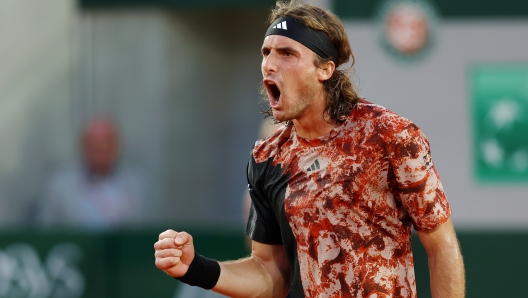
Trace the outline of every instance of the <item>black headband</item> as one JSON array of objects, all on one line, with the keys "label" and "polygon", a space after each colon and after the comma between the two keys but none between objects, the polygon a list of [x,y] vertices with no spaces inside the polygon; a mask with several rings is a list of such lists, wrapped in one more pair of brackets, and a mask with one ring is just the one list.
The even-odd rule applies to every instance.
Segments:
[{"label": "black headband", "polygon": [[292,39],[302,44],[323,58],[331,58],[337,68],[338,64],[338,51],[333,43],[327,35],[321,31],[312,29],[303,25],[302,23],[293,17],[285,16],[286,17],[281,17],[271,24],[266,33],[265,36],[272,35],[281,35]]}]

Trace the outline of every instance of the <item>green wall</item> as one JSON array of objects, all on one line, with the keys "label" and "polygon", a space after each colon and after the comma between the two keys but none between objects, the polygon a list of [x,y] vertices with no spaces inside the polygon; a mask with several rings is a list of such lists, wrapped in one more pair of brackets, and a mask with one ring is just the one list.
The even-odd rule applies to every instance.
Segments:
[{"label": "green wall", "polygon": [[224,0],[220,1],[216,0],[78,0],[81,7],[84,8],[98,8],[121,7],[159,7],[181,9],[229,9],[252,8],[269,8],[276,2],[272,0]]},{"label": "green wall", "polygon": [[[18,269],[14,270],[8,276],[0,268],[0,291],[6,280],[10,285],[10,291],[7,295],[0,292],[0,298],[13,297],[30,297],[30,291],[45,292],[46,286],[64,288],[65,280],[71,281],[69,273],[80,273],[84,278],[85,284],[84,293],[81,297],[116,298],[172,297],[179,282],[169,277],[154,266],[154,245],[162,229],[126,231],[103,234],[73,231],[60,231],[49,233],[17,230],[0,232],[0,267],[10,267],[11,260],[16,260]],[[221,260],[241,258],[247,254],[242,230],[235,230],[231,228],[203,227],[187,227],[183,229],[193,234],[197,251],[209,257]],[[73,262],[65,253],[63,257],[65,279],[53,278],[53,272],[46,264],[50,259],[51,251],[58,244],[72,244],[82,250],[82,258],[77,262]],[[35,250],[38,258],[37,264],[32,259],[32,254],[26,251],[28,247]],[[25,246],[18,253],[10,251],[14,246]],[[75,294],[69,294],[65,297],[75,298]]]},{"label": "green wall", "polygon": [[[491,297],[528,297],[528,289],[526,285],[526,267],[528,263],[528,255],[526,251],[528,247],[528,231],[505,231],[483,232],[457,231],[466,269],[467,293],[467,298],[479,297],[484,298]],[[415,268],[419,298],[430,297],[429,277],[426,254],[417,237],[413,237],[413,247],[415,255]]]},{"label": "green wall", "polygon": [[[28,272],[47,272],[48,284],[61,287],[60,282],[53,282],[50,268],[46,267],[52,247],[59,243],[70,243],[76,245],[82,252],[83,257],[79,261],[68,264],[70,275],[72,270],[84,276],[85,286],[83,297],[128,297],[172,297],[179,283],[158,270],[154,264],[153,245],[162,229],[141,230],[104,234],[68,231],[49,233],[41,233],[30,231],[5,231],[0,233],[0,268],[5,268],[8,255],[18,260],[19,272],[10,277],[2,276],[3,281],[10,280],[12,292],[17,288],[20,292],[32,277],[23,275],[23,267],[37,266],[30,263],[27,251],[24,257],[8,252],[10,245],[23,243],[27,247],[33,247],[37,252],[41,268],[33,268]],[[525,285],[526,277],[525,269],[528,264],[528,256],[525,252],[528,247],[528,231],[516,232],[509,231],[483,232],[457,231],[466,265],[467,281],[467,297],[528,297],[528,290]],[[247,255],[242,230],[226,227],[191,226],[184,229],[193,234],[197,250],[206,256],[222,260],[239,258]],[[416,272],[419,297],[429,297],[429,281],[426,255],[417,238],[414,238]],[[62,255],[68,263],[68,253]],[[33,280],[33,288],[38,286]]]},{"label": "green wall", "polygon": [[[515,17],[524,17],[528,16],[528,2],[525,0],[503,0],[500,3],[494,0],[428,0],[439,12],[441,16],[449,19],[466,18],[492,18]],[[379,6],[387,2],[386,0],[365,1],[359,0],[334,0],[333,11],[343,18],[357,18],[361,19],[373,17],[377,12]]]}]

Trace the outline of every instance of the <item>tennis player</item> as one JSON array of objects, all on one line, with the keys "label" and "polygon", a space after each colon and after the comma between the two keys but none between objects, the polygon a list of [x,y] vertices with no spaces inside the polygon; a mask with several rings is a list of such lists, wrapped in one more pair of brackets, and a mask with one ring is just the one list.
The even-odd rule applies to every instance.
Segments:
[{"label": "tennis player", "polygon": [[262,89],[269,102],[269,115],[284,125],[269,137],[256,142],[251,153],[247,169],[247,176],[252,203],[246,232],[252,240],[252,256],[235,261],[219,262],[200,255],[194,249],[192,235],[170,229],[160,234],[154,246],[157,267],[180,281],[214,291],[230,297],[284,297],[288,294],[292,297],[417,297],[411,240],[411,230],[415,229],[428,254],[432,296],[438,298],[465,297],[464,264],[451,219],[451,209],[434,165],[427,139],[414,123],[381,106],[359,98],[348,76],[349,69],[337,68],[351,61],[354,66],[354,57],[342,22],[332,13],[318,6],[294,2],[276,2],[270,14],[270,24],[262,45]]}]

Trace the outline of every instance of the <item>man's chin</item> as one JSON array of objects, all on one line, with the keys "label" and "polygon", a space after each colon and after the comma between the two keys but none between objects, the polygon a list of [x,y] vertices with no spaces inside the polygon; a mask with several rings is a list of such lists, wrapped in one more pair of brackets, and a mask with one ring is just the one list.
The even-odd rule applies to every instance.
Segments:
[{"label": "man's chin", "polygon": [[275,110],[273,110],[273,115],[274,119],[280,122],[285,122],[291,120],[291,119],[282,113],[279,112]]}]

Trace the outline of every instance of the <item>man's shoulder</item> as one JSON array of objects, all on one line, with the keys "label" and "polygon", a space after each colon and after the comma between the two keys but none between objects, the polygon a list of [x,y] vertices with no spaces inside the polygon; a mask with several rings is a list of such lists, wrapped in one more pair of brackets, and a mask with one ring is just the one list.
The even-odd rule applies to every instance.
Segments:
[{"label": "man's shoulder", "polygon": [[354,125],[353,123],[359,124],[359,127],[371,132],[369,135],[379,137],[389,142],[408,134],[408,130],[419,130],[419,128],[410,120],[402,116],[383,106],[366,101],[358,103],[354,110],[351,124]]},{"label": "man's shoulder", "polygon": [[395,113],[391,110],[379,104],[374,103],[364,100],[358,102],[355,111],[359,112],[360,114],[364,114],[368,115],[372,117],[382,117],[391,116],[402,117]]},{"label": "man's shoulder", "polygon": [[263,162],[276,155],[280,152],[281,147],[289,140],[291,132],[291,127],[283,126],[278,129],[272,134],[268,137],[263,139],[258,140],[255,144],[252,151],[252,156],[258,164]]},{"label": "man's shoulder", "polygon": [[412,121],[404,117],[381,105],[377,104],[365,100],[361,100],[363,101],[359,102],[353,112],[358,116],[367,120],[375,121],[380,122],[386,124],[391,124],[391,126],[405,127],[412,123]]}]

